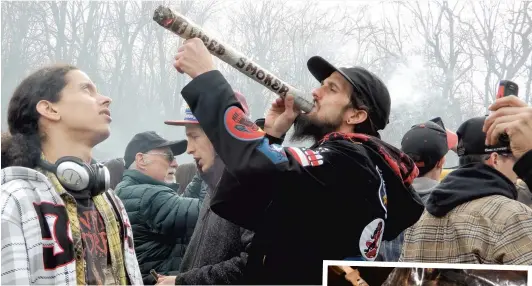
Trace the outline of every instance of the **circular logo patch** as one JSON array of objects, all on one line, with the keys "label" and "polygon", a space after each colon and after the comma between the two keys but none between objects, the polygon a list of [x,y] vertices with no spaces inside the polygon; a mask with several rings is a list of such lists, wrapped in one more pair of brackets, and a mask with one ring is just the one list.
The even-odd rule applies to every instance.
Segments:
[{"label": "circular logo patch", "polygon": [[359,244],[360,253],[366,260],[373,261],[375,260],[378,254],[379,248],[382,241],[382,236],[384,229],[384,219],[378,218],[368,224],[363,230],[360,237]]},{"label": "circular logo patch", "polygon": [[261,139],[265,136],[265,132],[253,122],[249,120],[242,110],[237,107],[233,106],[226,110],[224,117],[224,121],[226,129],[234,138],[244,141],[251,141]]}]

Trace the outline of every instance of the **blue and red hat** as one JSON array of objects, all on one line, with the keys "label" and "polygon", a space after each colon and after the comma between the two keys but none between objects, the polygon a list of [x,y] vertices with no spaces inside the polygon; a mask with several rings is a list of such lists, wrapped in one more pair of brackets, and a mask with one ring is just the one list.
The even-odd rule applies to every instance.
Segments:
[{"label": "blue and red hat", "polygon": [[[184,126],[190,124],[199,124],[199,122],[195,116],[193,114],[189,106],[187,105],[185,109],[185,112],[183,120],[167,120],[163,122],[168,125],[180,126]],[[245,98],[242,94],[236,91],[235,92],[235,96],[240,103],[242,107],[245,114],[249,116],[249,110],[246,99]]]}]

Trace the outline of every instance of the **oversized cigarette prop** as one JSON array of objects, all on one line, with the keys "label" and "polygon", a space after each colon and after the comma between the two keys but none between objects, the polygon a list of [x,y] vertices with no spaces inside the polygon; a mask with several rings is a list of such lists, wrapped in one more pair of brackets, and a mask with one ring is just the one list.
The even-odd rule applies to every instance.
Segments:
[{"label": "oversized cigarette prop", "polygon": [[312,102],[305,98],[306,93],[293,87],[258,65],[250,59],[234,49],[230,46],[208,35],[196,24],[182,15],[173,11],[169,7],[160,6],[154,11],[153,20],[163,27],[184,39],[199,38],[203,41],[210,53],[238,70],[247,76],[283,98],[289,94],[294,96],[296,106],[301,110],[309,113],[313,106]]},{"label": "oversized cigarette prop", "polygon": [[354,286],[368,286],[367,282],[366,282],[362,279],[358,270],[354,269],[349,266],[329,266],[333,272],[334,272],[338,275],[343,276],[347,280]]}]

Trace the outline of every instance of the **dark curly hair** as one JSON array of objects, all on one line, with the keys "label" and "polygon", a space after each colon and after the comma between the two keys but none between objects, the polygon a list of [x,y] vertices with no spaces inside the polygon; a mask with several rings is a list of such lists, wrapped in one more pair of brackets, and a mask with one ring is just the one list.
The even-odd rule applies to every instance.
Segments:
[{"label": "dark curly hair", "polygon": [[2,154],[8,157],[2,160],[2,168],[13,166],[21,166],[30,168],[34,168],[39,162],[41,152],[41,142],[44,138],[42,133],[39,128],[39,121],[40,115],[36,110],[37,103],[41,100],[46,100],[54,103],[60,101],[60,93],[67,84],[65,77],[67,73],[73,70],[78,70],[75,66],[61,64],[42,68],[34,72],[23,80],[18,86],[14,92],[8,107],[7,118],[9,129],[11,136],[10,140],[6,140],[7,146],[2,146]]},{"label": "dark curly hair", "polygon": [[10,132],[2,132],[1,135],[1,167],[3,168],[10,165],[9,158],[7,154],[8,148],[11,144],[12,136],[8,133]]},{"label": "dark curly hair", "polygon": [[372,110],[356,92],[352,92],[350,96],[350,106],[359,110],[363,110],[367,112],[367,119],[363,122],[355,126],[353,131],[356,133],[360,133],[369,135],[374,136],[381,139],[380,135],[373,124],[370,117]]}]

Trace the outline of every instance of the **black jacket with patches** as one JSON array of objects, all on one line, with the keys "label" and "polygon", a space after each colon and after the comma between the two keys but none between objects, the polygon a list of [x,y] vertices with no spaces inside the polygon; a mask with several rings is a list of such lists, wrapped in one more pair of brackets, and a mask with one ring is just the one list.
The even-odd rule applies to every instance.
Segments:
[{"label": "black jacket with patches", "polygon": [[195,78],[182,90],[182,94],[226,166],[211,202],[211,209],[222,217],[255,233],[249,252],[248,262],[244,275],[247,284],[322,284],[322,260],[341,260],[346,259],[375,260],[382,239],[390,240],[417,221],[423,210],[423,203],[410,185],[418,171],[412,161],[400,151],[376,138],[358,134],[332,134],[312,148],[284,148],[276,144],[278,140],[267,135],[244,115],[231,87],[219,71],[211,71]]}]

